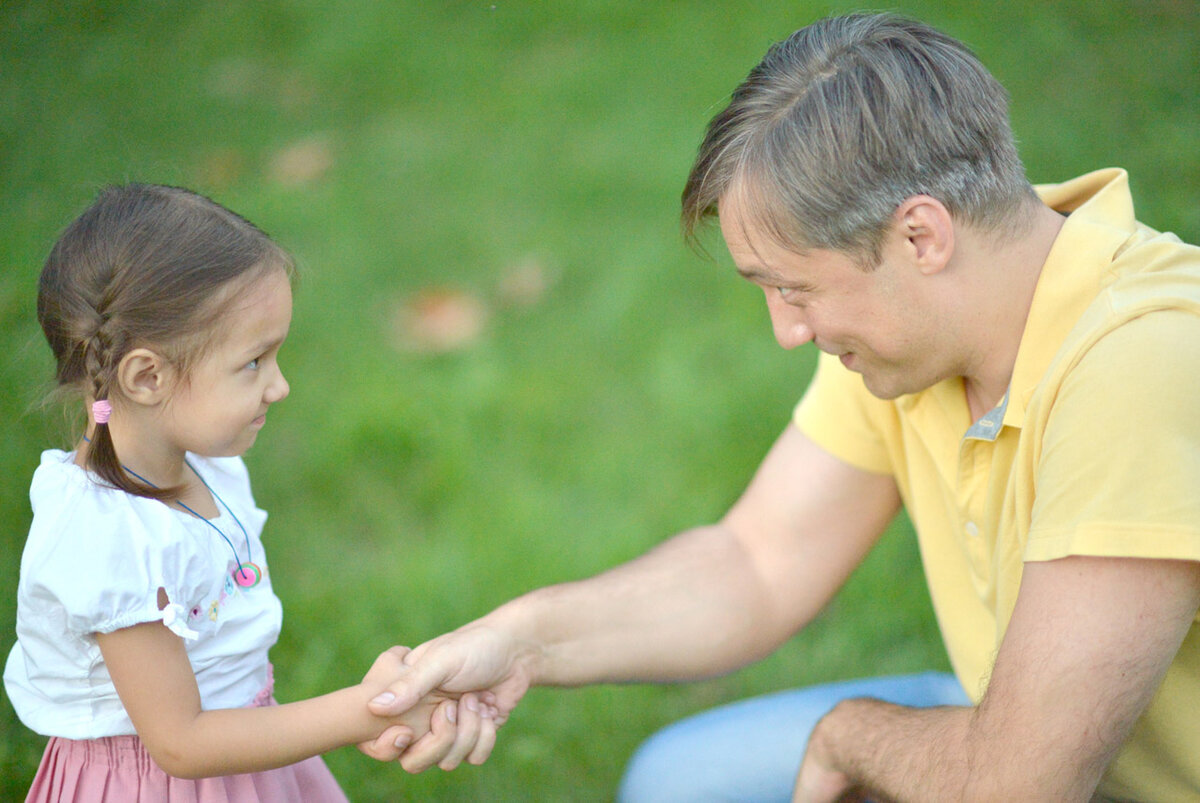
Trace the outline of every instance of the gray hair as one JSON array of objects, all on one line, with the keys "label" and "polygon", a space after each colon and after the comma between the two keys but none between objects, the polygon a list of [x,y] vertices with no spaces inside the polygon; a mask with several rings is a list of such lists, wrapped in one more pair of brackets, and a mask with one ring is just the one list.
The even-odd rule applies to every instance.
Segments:
[{"label": "gray hair", "polygon": [[993,232],[1018,226],[1024,205],[1035,198],[1018,155],[1007,112],[1007,92],[964,44],[924,24],[889,14],[857,14],[821,19],[773,46],[733,94],[728,106],[710,121],[682,196],[682,222],[685,235],[691,241],[700,222],[716,214],[720,199],[735,190],[749,219],[781,245],[799,252],[819,247],[849,253],[867,266],[877,264],[893,211],[908,197],[925,193],[943,203],[954,218]]}]

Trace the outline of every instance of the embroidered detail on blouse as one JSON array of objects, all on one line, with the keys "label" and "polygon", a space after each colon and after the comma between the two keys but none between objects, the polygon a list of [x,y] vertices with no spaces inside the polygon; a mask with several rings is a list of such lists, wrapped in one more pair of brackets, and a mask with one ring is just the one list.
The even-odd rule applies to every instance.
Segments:
[{"label": "embroidered detail on blouse", "polygon": [[161,610],[161,618],[164,625],[176,635],[189,640],[196,640],[199,636],[198,632],[188,627],[185,618],[186,611],[181,604],[171,603]]},{"label": "embroidered detail on blouse", "polygon": [[250,706],[257,707],[261,707],[269,704],[273,693],[274,687],[273,664],[268,662],[267,669],[267,681],[264,687],[260,690],[252,701]]},{"label": "embroidered detail on blouse", "polygon": [[232,600],[243,596],[243,590],[235,585],[232,574],[236,569],[236,564],[229,562],[227,566],[227,570],[220,588],[216,592],[216,598],[193,605],[190,610],[186,610],[188,623],[193,627],[202,632],[210,630],[222,617],[222,611]]}]

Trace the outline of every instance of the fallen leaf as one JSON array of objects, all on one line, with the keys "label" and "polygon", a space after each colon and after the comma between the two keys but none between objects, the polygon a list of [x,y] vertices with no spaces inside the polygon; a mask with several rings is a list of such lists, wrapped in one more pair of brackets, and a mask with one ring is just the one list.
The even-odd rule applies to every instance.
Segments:
[{"label": "fallen leaf", "polygon": [[327,137],[320,135],[316,135],[294,143],[277,152],[271,161],[269,172],[271,179],[282,185],[294,187],[310,183],[324,176],[333,165],[333,156],[332,147]]},{"label": "fallen leaf", "polygon": [[393,343],[399,349],[412,352],[443,353],[461,350],[475,342],[483,332],[488,316],[488,310],[483,301],[474,295],[453,288],[429,288],[401,301],[395,308],[392,318]]},{"label": "fallen leaf", "polygon": [[498,282],[497,291],[500,302],[508,306],[525,307],[533,306],[542,301],[553,283],[553,277],[542,261],[534,257],[528,257],[503,271]]}]

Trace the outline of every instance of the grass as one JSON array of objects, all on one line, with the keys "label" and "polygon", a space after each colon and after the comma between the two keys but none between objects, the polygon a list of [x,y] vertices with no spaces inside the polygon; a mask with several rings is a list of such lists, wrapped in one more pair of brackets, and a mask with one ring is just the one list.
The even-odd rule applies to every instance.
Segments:
[{"label": "grass", "polygon": [[[678,529],[713,519],[732,501],[788,417],[812,370],[812,351],[781,352],[772,340],[760,296],[733,278],[727,258],[706,263],[681,245],[676,224],[678,194],[704,123],[771,43],[821,13],[858,7],[842,2],[681,3],[289,2],[8,2],[0,5],[0,355],[0,545],[0,653],[11,647],[18,559],[29,518],[26,488],[41,449],[65,444],[61,416],[36,408],[53,370],[32,313],[36,273],[56,233],[107,182],[136,179],[190,185],[252,218],[297,256],[302,272],[292,336],[283,356],[293,390],[248,458],[260,504],[272,513],[266,539],[287,617],[274,654],[281,700],[295,699],[356,681],[377,652],[393,642],[417,644],[537,585],[590,574],[638,554]],[[1114,163],[1129,168],[1143,221],[1200,240],[1194,202],[1200,167],[1196,26],[1187,2],[1046,3],[1020,1],[997,7],[969,2],[904,2],[899,7],[969,42],[1013,94],[1013,120],[1032,179],[1051,182]],[[327,761],[355,800],[608,799],[632,748],[652,730],[678,717],[739,696],[830,679],[946,666],[907,523],[901,519],[823,617],[769,660],[725,678],[687,686],[533,690],[503,733],[496,754],[485,767],[411,777],[346,749]],[[477,297],[487,315],[482,332],[460,350],[435,355],[398,349],[395,326],[408,298],[431,290]],[[21,798],[43,747],[0,699],[0,800]],[[547,287],[518,303],[504,283],[532,264]]]}]

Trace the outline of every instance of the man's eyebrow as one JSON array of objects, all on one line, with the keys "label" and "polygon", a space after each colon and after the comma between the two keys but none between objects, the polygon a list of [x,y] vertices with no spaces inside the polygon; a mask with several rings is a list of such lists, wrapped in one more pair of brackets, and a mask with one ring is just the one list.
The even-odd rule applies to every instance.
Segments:
[{"label": "man's eyebrow", "polygon": [[761,268],[748,268],[738,267],[737,271],[742,278],[755,283],[763,283],[770,284],[778,282],[778,277],[769,271]]},{"label": "man's eyebrow", "polygon": [[786,280],[781,276],[768,268],[756,266],[754,267],[738,267],[737,271],[741,277],[753,283],[766,286],[790,285],[795,284]]}]

